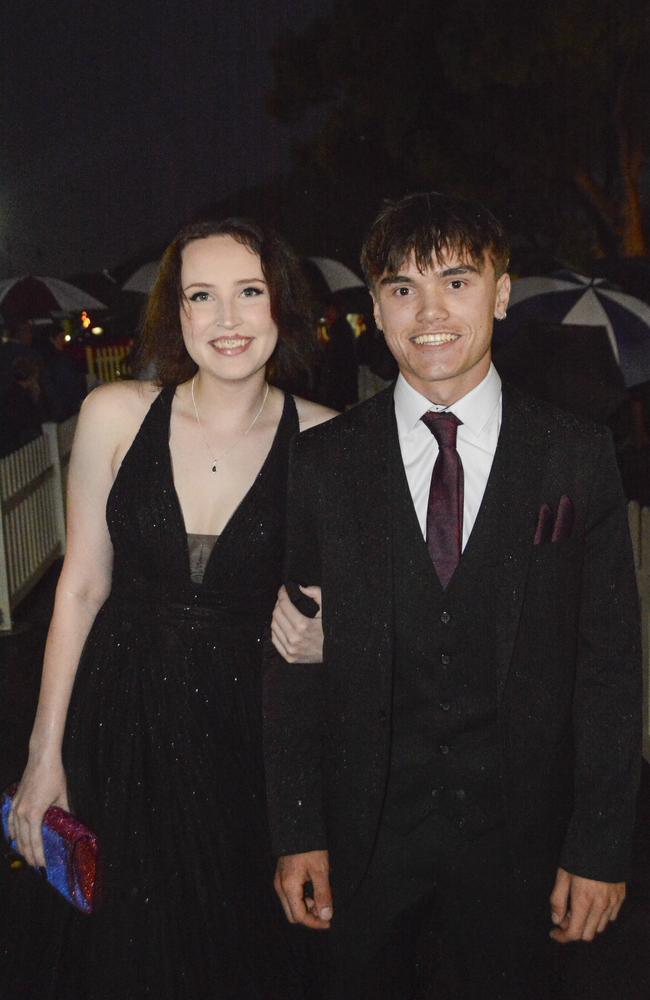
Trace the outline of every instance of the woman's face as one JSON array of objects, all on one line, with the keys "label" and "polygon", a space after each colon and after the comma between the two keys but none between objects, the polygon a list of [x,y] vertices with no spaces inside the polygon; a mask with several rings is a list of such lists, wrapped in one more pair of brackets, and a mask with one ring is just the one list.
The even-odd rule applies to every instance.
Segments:
[{"label": "woman's face", "polygon": [[226,234],[191,241],[182,251],[181,284],[183,297],[180,309],[180,319],[186,349],[199,368],[223,379],[238,380],[247,378],[264,368],[275,348],[278,337],[277,327],[272,317],[270,295],[259,257],[247,247]]}]

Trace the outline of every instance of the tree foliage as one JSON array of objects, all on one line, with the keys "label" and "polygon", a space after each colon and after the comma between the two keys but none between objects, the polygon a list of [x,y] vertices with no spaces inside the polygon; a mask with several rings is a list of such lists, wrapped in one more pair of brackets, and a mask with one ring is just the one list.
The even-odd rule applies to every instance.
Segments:
[{"label": "tree foliage", "polygon": [[357,205],[357,219],[375,210],[381,198],[424,187],[458,191],[484,199],[509,220],[512,231],[534,244],[574,258],[595,252],[646,253],[642,205],[650,130],[647,111],[650,94],[650,6],[646,0],[578,0],[532,5],[510,0],[457,0],[453,5],[434,0],[404,0],[398,5],[381,0],[336,0],[330,15],[314,21],[305,32],[284,37],[274,52],[275,82],[268,106],[282,120],[297,120],[320,109],[320,128],[298,153],[301,172],[331,186],[343,211]]}]

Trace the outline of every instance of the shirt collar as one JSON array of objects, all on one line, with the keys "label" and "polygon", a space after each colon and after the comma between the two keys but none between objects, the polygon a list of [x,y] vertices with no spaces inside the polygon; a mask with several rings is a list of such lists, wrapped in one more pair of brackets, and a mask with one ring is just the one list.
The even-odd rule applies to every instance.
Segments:
[{"label": "shirt collar", "polygon": [[399,435],[404,437],[417,427],[423,415],[429,410],[438,411],[450,409],[470,432],[479,437],[500,403],[501,393],[501,379],[492,363],[484,379],[468,393],[449,407],[442,407],[434,404],[410,385],[400,372],[394,391],[395,412]]}]

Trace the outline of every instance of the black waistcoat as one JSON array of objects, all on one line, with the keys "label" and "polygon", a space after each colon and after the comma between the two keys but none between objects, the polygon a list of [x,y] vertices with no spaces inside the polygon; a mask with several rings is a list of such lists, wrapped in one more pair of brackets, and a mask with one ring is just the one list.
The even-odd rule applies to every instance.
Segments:
[{"label": "black waistcoat", "polygon": [[476,829],[493,824],[500,816],[500,794],[493,591],[483,564],[492,540],[481,536],[490,528],[485,518],[478,518],[460,563],[446,590],[442,588],[432,563],[415,513],[395,432],[391,452],[394,615],[394,663],[391,766],[384,818],[390,826],[409,829],[434,810],[442,811],[461,827]]}]

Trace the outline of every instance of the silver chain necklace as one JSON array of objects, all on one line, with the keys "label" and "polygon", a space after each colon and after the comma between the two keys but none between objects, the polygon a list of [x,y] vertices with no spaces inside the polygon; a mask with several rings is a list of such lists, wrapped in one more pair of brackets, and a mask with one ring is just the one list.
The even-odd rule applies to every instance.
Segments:
[{"label": "silver chain necklace", "polygon": [[[225,452],[221,454],[218,458],[212,456],[212,460],[211,472],[216,473],[218,464],[229,454],[234,450],[234,449],[252,429],[263,411],[268,395],[270,386],[266,382],[266,388],[262,402],[252,421],[246,429]],[[200,418],[194,392],[196,374],[192,377],[191,388],[191,396],[196,419],[198,425],[207,451],[209,455],[213,454]]]}]

